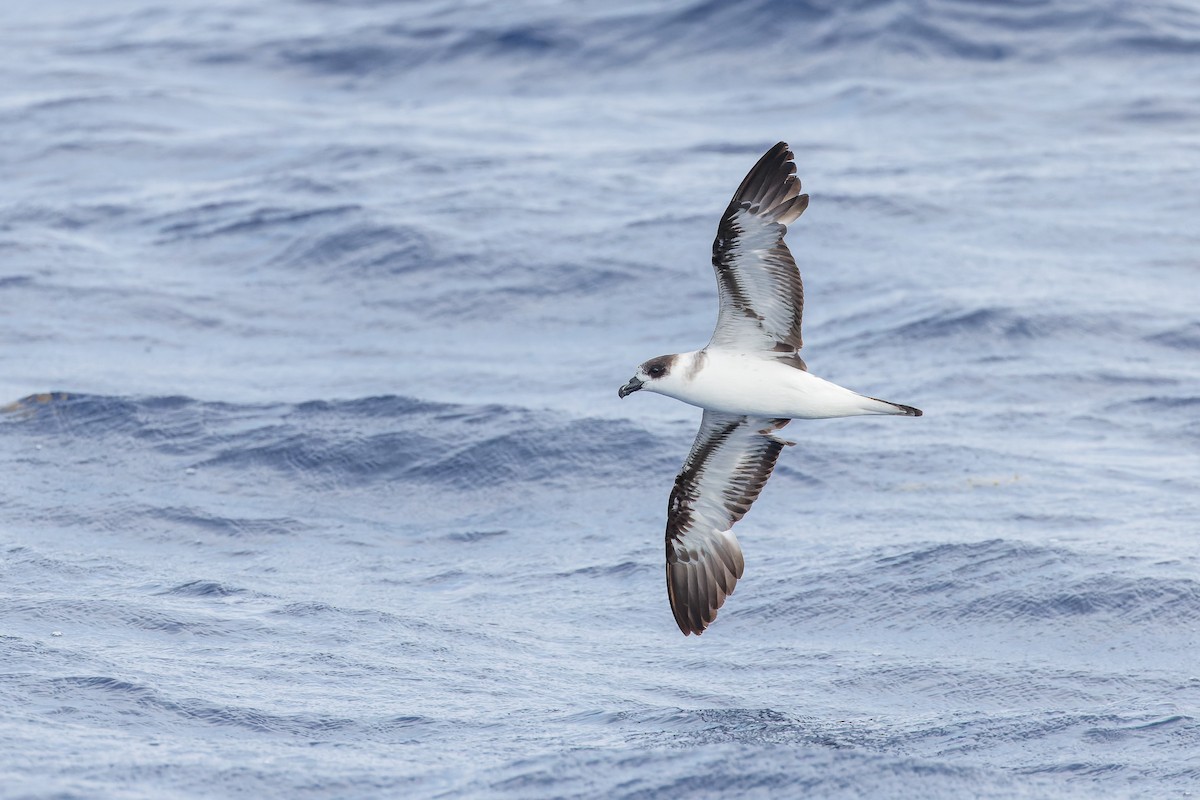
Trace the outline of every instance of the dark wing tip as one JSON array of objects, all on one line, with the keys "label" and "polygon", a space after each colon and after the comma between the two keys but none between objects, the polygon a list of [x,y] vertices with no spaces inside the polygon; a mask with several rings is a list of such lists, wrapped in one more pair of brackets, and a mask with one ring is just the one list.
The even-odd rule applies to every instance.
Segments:
[{"label": "dark wing tip", "polygon": [[919,417],[924,415],[921,409],[909,406],[900,404],[895,404],[898,408],[902,409],[907,416]]},{"label": "dark wing tip", "polygon": [[786,225],[799,217],[808,204],[808,196],[800,194],[801,182],[796,176],[796,167],[793,154],[786,142],[779,142],[764,154],[746,175],[731,201],[731,207],[746,207],[755,215]]},{"label": "dark wing tip", "polygon": [[716,618],[727,597],[733,593],[738,579],[743,575],[744,563],[739,545],[727,531],[725,537],[709,539],[704,547],[690,552],[681,558],[668,541],[667,550],[666,579],[670,604],[676,623],[684,635],[701,635]]}]

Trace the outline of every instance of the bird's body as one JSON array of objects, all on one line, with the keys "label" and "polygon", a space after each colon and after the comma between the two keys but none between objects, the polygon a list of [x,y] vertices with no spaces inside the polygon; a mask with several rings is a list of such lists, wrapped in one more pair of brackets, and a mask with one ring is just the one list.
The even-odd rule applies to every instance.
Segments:
[{"label": "bird's body", "polygon": [[761,492],[784,446],[793,444],[777,434],[791,419],[816,419],[868,415],[922,415],[916,408],[867,397],[812,375],[799,355],[804,294],[799,272],[783,239],[788,225],[806,210],[809,197],[801,193],[791,153],[782,141],[765,154],[743,180],[721,220],[712,249],[720,302],[717,326],[707,347],[701,350],[657,357],[641,364],[636,375],[618,391],[621,398],[641,389],[663,394],[704,409],[701,428],[670,495],[666,535],[666,572],[668,593],[675,620],[684,634],[703,633],[743,573],[744,563],[740,547],[731,530]]},{"label": "bird's body", "polygon": [[653,391],[701,408],[730,414],[791,419],[821,419],[865,415],[911,415],[913,409],[862,395],[811,374],[792,358],[769,353],[742,352],[711,346],[702,350],[675,355],[676,363]]}]

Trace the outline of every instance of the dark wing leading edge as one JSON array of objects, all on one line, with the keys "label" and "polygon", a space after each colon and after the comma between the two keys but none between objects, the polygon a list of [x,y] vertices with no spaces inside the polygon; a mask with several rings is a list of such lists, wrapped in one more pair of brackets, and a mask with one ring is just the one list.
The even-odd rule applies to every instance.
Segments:
[{"label": "dark wing leading edge", "polygon": [[745,515],[769,478],[782,448],[790,443],[774,434],[790,420],[728,414],[706,410],[691,452],[677,478],[669,500],[666,533],[666,576],[669,599],[677,623],[684,634],[701,634],[716,617],[717,612],[743,573],[743,555],[730,528]]},{"label": "dark wing leading edge", "polygon": [[801,184],[787,144],[781,141],[765,154],[746,176],[723,215],[713,247],[713,262],[719,289],[719,316],[710,346],[791,353],[802,347],[801,324],[803,305],[803,286],[795,261],[783,240],[787,225],[799,217],[808,206],[808,195],[800,194]]}]

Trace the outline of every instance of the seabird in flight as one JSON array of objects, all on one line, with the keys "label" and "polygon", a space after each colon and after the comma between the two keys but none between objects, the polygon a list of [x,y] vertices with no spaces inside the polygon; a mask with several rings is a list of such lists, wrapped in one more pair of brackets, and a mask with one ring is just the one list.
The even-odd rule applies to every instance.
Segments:
[{"label": "seabird in flight", "polygon": [[684,635],[704,632],[744,572],[743,556],[731,527],[746,514],[768,479],[783,447],[792,444],[777,433],[793,419],[816,419],[878,414],[921,416],[920,409],[864,396],[810,374],[800,356],[803,291],[800,274],[784,239],[787,228],[808,206],[788,145],[782,141],[770,149],[747,174],[723,214],[713,246],[712,260],[719,290],[719,316],[710,343],[701,350],[657,357],[644,362],[618,393],[621,398],[640,390],[656,392],[704,409],[700,429],[669,498],[666,531],[666,584],[675,620]]}]

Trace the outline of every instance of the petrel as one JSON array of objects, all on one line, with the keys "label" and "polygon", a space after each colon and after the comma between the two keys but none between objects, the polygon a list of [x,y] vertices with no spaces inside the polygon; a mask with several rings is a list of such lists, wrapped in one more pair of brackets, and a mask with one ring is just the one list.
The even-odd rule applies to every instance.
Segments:
[{"label": "petrel", "polygon": [[720,220],[711,255],[719,291],[719,315],[711,341],[702,350],[661,356],[645,361],[618,393],[621,398],[640,390],[656,392],[704,409],[700,429],[668,500],[666,532],[666,585],[676,623],[685,635],[701,634],[712,621],[744,571],[743,554],[731,529],[747,512],[769,478],[783,447],[794,444],[777,433],[793,419],[815,419],[867,415],[922,416],[918,408],[864,396],[810,374],[800,356],[803,291],[800,273],[784,239],[787,229],[808,207],[788,144],[781,142],[770,149],[745,176]]}]

